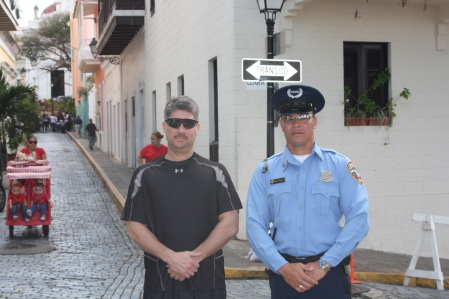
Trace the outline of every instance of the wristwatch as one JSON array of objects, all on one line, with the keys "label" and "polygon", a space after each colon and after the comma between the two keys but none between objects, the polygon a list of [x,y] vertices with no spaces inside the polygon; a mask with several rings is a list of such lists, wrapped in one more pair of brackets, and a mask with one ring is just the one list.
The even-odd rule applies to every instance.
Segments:
[{"label": "wristwatch", "polygon": [[327,273],[330,271],[330,268],[328,264],[324,259],[320,259],[318,262],[318,267],[322,269]]}]

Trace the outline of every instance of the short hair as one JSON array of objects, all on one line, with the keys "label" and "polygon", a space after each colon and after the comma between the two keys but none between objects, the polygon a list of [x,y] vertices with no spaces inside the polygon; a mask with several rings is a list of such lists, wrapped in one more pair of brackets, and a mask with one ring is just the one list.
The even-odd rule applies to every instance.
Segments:
[{"label": "short hair", "polygon": [[159,132],[158,131],[154,131],[151,135],[155,135],[157,139],[161,139],[165,136],[163,135]]},{"label": "short hair", "polygon": [[164,112],[164,119],[168,119],[173,112],[177,110],[183,110],[192,113],[195,120],[198,120],[199,112],[199,108],[196,102],[189,97],[187,96],[179,96],[174,98],[173,98],[166,104]]},{"label": "short hair", "polygon": [[11,186],[11,190],[14,189],[19,189],[20,191],[21,185],[17,183],[16,183]]},{"label": "short hair", "polygon": [[35,186],[35,188],[39,188],[38,187],[43,189],[44,187],[42,183],[37,183]]}]

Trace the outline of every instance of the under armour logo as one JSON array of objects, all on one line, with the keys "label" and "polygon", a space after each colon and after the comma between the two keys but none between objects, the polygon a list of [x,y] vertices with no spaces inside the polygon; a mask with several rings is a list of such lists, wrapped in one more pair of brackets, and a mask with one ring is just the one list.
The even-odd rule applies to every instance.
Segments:
[{"label": "under armour logo", "polygon": [[180,170],[176,169],[175,168],[175,173],[181,172],[182,174],[183,170],[184,169],[178,169]]}]

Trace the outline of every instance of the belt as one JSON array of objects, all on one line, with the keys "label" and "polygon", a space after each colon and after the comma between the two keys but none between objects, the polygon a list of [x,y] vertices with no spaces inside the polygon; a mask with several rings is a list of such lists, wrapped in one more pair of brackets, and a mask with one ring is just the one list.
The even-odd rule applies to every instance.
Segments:
[{"label": "belt", "polygon": [[285,259],[287,261],[290,263],[301,263],[306,264],[312,262],[318,261],[324,254],[324,253],[319,254],[315,256],[307,257],[295,257],[284,253],[280,253]]},{"label": "belt", "polygon": [[[306,264],[312,262],[318,261],[324,254],[324,253],[314,256],[308,257],[296,257],[283,253],[279,253],[290,263],[301,263]],[[337,266],[345,266],[350,264],[351,258],[352,257],[348,256],[342,260]],[[264,272],[270,276],[273,276],[278,275],[270,269],[266,268]]]}]

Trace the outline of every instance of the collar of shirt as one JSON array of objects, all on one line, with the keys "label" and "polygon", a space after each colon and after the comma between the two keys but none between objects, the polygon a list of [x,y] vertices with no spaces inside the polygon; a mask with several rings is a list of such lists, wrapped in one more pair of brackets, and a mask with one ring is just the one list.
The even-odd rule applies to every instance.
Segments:
[{"label": "collar of shirt", "polygon": [[[296,159],[295,158],[290,151],[287,146],[286,146],[283,153],[282,152],[281,160],[283,167],[283,171],[285,171],[287,164],[287,163],[299,166],[303,165]],[[318,146],[316,142],[315,142],[311,152],[310,154],[311,156],[315,154],[322,160],[323,156],[321,148]]]}]

